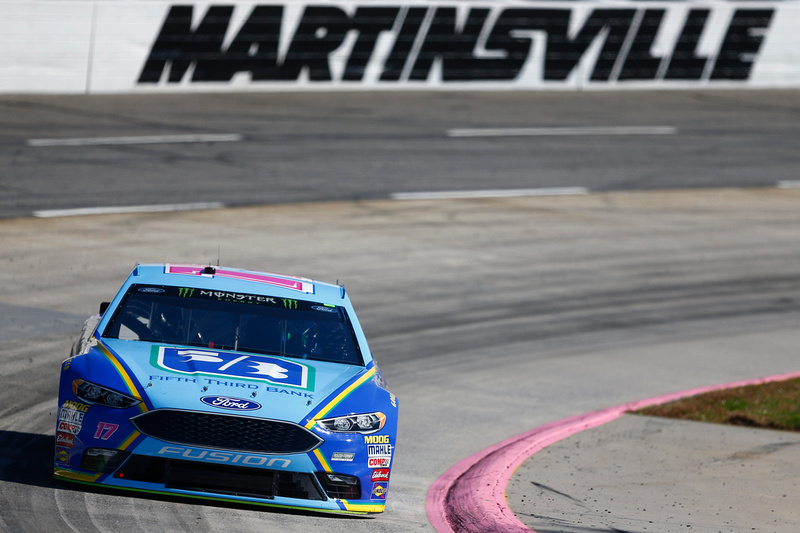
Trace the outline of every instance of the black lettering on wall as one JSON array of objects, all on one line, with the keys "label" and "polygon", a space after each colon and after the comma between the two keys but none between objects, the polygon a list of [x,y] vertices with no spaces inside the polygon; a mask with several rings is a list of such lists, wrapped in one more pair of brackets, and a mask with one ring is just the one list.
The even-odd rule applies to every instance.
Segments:
[{"label": "black lettering on wall", "polygon": [[[219,58],[223,41],[233,10],[233,6],[210,6],[197,28],[192,30],[193,6],[172,6],[139,76],[139,83],[157,83],[165,69],[169,66],[168,82],[177,83],[181,81],[191,64],[199,60]],[[209,74],[196,69],[193,78],[200,79]]]},{"label": "black lettering on wall", "polygon": [[[143,84],[167,83],[178,84],[191,75],[191,82],[230,82],[237,73],[248,73],[253,81],[298,81],[304,73],[311,82],[362,82],[369,63],[381,61],[380,82],[399,82],[407,72],[408,81],[428,82],[435,65],[441,65],[442,82],[491,81],[514,81],[528,65],[533,46],[545,46],[536,57],[543,57],[542,82],[562,82],[575,75],[592,82],[654,80],[663,72],[664,80],[748,80],[775,9],[735,9],[714,58],[698,56],[698,47],[710,19],[711,9],[689,9],[679,34],[660,37],[673,40],[673,50],[664,57],[653,56],[653,46],[665,19],[667,7],[621,7],[593,9],[577,28],[570,30],[573,13],[585,13],[575,8],[544,9],[520,7],[463,7],[457,6],[413,7],[367,4],[347,12],[341,7],[330,4],[305,6],[282,59],[278,54],[285,14],[283,4],[255,5],[226,50],[223,46],[226,36],[233,33],[230,23],[235,6],[210,5],[197,23],[193,5],[171,5],[137,80]],[[375,58],[377,43],[385,33],[394,41],[387,57]],[[350,34],[353,45],[348,57],[334,56]],[[342,60],[341,80],[334,80],[330,60]],[[483,46],[489,55],[478,56],[479,39],[489,31]],[[492,28],[486,27],[495,9],[500,10]],[[577,65],[585,65],[588,73],[576,73]]]},{"label": "black lettering on wall", "polygon": [[[569,9],[529,9],[511,8],[503,11],[496,21],[485,46],[488,51],[505,51],[505,57],[502,62],[498,62],[496,79],[515,79],[527,62],[532,46],[532,38],[513,34],[518,31],[525,30],[561,33],[566,35],[571,13]],[[548,45],[547,49],[548,55],[550,50]]]},{"label": "black lettering on wall", "polygon": [[700,57],[696,55],[696,49],[709,15],[709,9],[691,9],[688,14],[682,30],[673,50],[665,75],[665,79],[672,80],[701,80],[708,58]]},{"label": "black lettering on wall", "polygon": [[756,30],[768,29],[773,13],[772,9],[758,10],[754,9],[738,9],[734,14],[722,44],[711,74],[711,79],[745,80],[749,78],[755,56],[759,51],[763,38],[762,33]]},{"label": "black lettering on wall", "polygon": [[351,28],[358,30],[358,36],[346,65],[342,80],[349,81],[359,81],[363,79],[364,72],[373,53],[380,33],[392,29],[400,10],[398,7],[359,7],[351,20]]},{"label": "black lettering on wall", "polygon": [[290,80],[296,80],[303,68],[307,68],[309,79],[313,81],[331,81],[331,76],[329,61],[329,54],[338,48],[342,43],[350,27],[349,17],[344,11],[336,7],[328,6],[306,6],[285,58],[279,79]]},{"label": "black lettering on wall", "polygon": [[618,80],[648,80],[655,79],[660,65],[663,58],[651,56],[651,51],[655,38],[666,10],[660,9],[647,9],[644,13],[619,74]]},{"label": "black lettering on wall", "polygon": [[608,80],[630,27],[635,10],[631,9],[597,9],[592,12],[574,38],[569,37],[569,21],[573,10],[565,9],[507,9],[500,15],[487,44],[487,50],[491,45],[509,50],[509,67],[519,71],[527,59],[531,42],[529,38],[510,37],[513,30],[537,30],[547,32],[547,44],[544,67],[544,81],[564,81],[575,68],[592,42],[600,35],[604,35],[604,42],[591,75],[593,81]]},{"label": "black lettering on wall", "polygon": [[[586,22],[575,40],[579,48],[585,51],[594,39],[604,30],[607,34],[590,78],[593,81],[608,81],[618,57],[626,36],[630,28],[635,13],[634,9],[596,9]],[[580,54],[576,60],[580,58]]]},{"label": "black lettering on wall", "polygon": [[[215,57],[198,59],[193,81],[230,81],[236,72],[250,72],[253,80],[268,80],[278,78],[278,50],[283,12],[283,6],[259,6],[255,7],[225,52]],[[202,78],[198,78],[198,72],[202,72]]]},{"label": "black lettering on wall", "polygon": [[481,59],[474,56],[477,41],[490,10],[482,8],[478,9],[471,9],[461,31],[456,28],[456,8],[447,8],[439,7],[434,13],[432,21],[410,73],[409,80],[426,80],[435,59],[439,58],[442,64],[442,81],[466,81],[478,79],[483,80],[491,79],[493,59]]},{"label": "black lettering on wall", "polygon": [[427,14],[428,8],[413,7],[408,9],[391,51],[385,61],[383,71],[380,78],[383,81],[398,81],[402,74],[405,65],[411,53],[415,41],[421,26]]}]

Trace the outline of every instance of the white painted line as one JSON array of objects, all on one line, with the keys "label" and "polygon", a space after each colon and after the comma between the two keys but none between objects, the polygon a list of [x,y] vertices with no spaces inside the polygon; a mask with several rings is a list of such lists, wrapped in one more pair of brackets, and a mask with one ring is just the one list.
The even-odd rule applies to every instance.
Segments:
[{"label": "white painted line", "polygon": [[780,181],[777,183],[777,187],[780,188],[785,189],[796,188],[800,188],[800,180],[793,180],[791,181]]},{"label": "white painted line", "polygon": [[195,203],[173,204],[130,206],[108,207],[81,208],[71,209],[43,210],[33,212],[33,216],[39,218],[48,218],[78,216],[93,215],[137,213],[170,212],[177,211],[219,209],[224,208],[226,204],[219,202],[206,202],[204,203]]},{"label": "white painted line", "polygon": [[185,143],[228,142],[239,142],[244,138],[239,134],[198,134],[194,135],[173,135],[106,137],[86,138],[44,139],[31,139],[27,141],[28,147],[78,146],[122,145]]},{"label": "white painted line", "polygon": [[465,199],[488,198],[500,198],[542,196],[579,195],[588,194],[588,189],[581,187],[562,187],[558,188],[511,189],[487,190],[461,191],[423,192],[394,193],[390,196],[394,200],[418,200],[441,199]]},{"label": "white painted line", "polygon": [[599,127],[552,127],[530,128],[483,128],[451,129],[447,131],[447,137],[495,137],[518,136],[600,136],[623,135],[675,135],[678,131],[677,127],[667,126],[603,126]]}]

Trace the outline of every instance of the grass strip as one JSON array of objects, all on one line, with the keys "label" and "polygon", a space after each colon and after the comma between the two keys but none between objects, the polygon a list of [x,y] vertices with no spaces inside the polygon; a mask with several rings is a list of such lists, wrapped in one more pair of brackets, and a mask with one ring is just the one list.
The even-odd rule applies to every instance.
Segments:
[{"label": "grass strip", "polygon": [[793,431],[800,431],[800,378],[714,391],[659,405],[649,407],[635,411],[637,414],[733,425]]}]

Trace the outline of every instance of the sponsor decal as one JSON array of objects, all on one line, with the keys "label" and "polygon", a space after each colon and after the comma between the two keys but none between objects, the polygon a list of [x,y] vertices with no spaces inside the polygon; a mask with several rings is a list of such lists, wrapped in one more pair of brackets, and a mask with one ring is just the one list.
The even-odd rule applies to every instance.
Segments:
[{"label": "sponsor decal", "polygon": [[338,312],[336,308],[334,307],[322,306],[316,305],[312,305],[311,308],[315,310],[320,311],[332,313],[336,313]]},{"label": "sponsor decal", "polygon": [[72,434],[60,432],[57,432],[56,437],[56,445],[65,447],[70,448],[74,448],[74,437]]},{"label": "sponsor decal", "polygon": [[[470,82],[564,84],[579,78],[596,85],[630,81],[748,81],[776,10],[768,7],[653,5],[643,2],[609,6],[444,5],[364,4],[360,5],[310,4],[295,6],[272,4],[250,6],[210,5],[202,14],[192,5],[171,5],[139,74],[138,84],[225,83],[244,73],[254,82],[360,83],[364,81],[390,87],[402,83],[440,82],[444,84]],[[202,267],[171,265],[167,272],[199,275]],[[282,285],[296,280],[268,279],[260,281]],[[240,273],[230,272],[231,277],[243,277]]]},{"label": "sponsor decal", "polygon": [[373,469],[378,468],[389,468],[391,465],[391,457],[368,457],[368,467]]},{"label": "sponsor decal", "polygon": [[199,399],[205,404],[214,407],[232,410],[259,410],[262,406],[260,403],[244,399],[222,396],[206,396]]},{"label": "sponsor decal", "polygon": [[390,444],[390,439],[389,435],[364,435],[364,444]]},{"label": "sponsor decal", "polygon": [[81,430],[85,413],[88,409],[89,405],[79,403],[70,401],[65,401],[59,412],[58,427],[58,431],[73,435],[77,435]]},{"label": "sponsor decal", "polygon": [[[230,302],[251,303],[270,304],[277,305],[275,298],[267,296],[239,293],[218,291],[204,290],[199,290],[199,296],[209,299],[215,299],[219,301]],[[187,294],[187,298],[194,295],[193,288],[192,293]]]},{"label": "sponsor decal", "polygon": [[74,424],[64,421],[59,421],[58,426],[58,431],[62,431],[73,435],[77,435],[82,428],[82,424]]},{"label": "sponsor decal", "polygon": [[89,411],[90,405],[72,401],[66,401],[62,404],[62,408],[71,409],[76,411],[85,412]]},{"label": "sponsor decal", "polygon": [[271,458],[257,455],[243,454],[230,452],[199,450],[190,448],[175,446],[164,446],[156,454],[168,457],[179,457],[190,460],[194,460],[217,463],[237,464],[242,466],[261,467],[268,467],[285,469],[290,466],[291,460],[283,458]]},{"label": "sponsor decal", "polygon": [[118,424],[109,423],[105,422],[99,422],[94,436],[95,439],[107,440],[115,433],[119,426]]},{"label": "sponsor decal", "polygon": [[156,287],[142,287],[138,289],[138,292],[143,293],[160,294],[166,292],[165,289],[160,288]]},{"label": "sponsor decal", "polygon": [[281,388],[277,387],[259,385],[252,383],[237,381],[231,381],[208,378],[192,378],[179,376],[157,375],[149,375],[149,381],[165,381],[179,383],[201,383],[205,385],[216,385],[249,390],[257,390],[264,392],[289,396],[296,396],[306,399],[313,400],[314,396],[307,392]]},{"label": "sponsor decal", "polygon": [[199,349],[186,349],[162,346],[157,348],[155,366],[174,372],[185,374],[200,374],[214,376],[242,378],[242,379],[262,381],[286,387],[308,390],[313,390],[313,367],[282,359],[262,355],[233,353]]},{"label": "sponsor decal", "polygon": [[281,300],[283,304],[284,308],[291,309],[297,309],[298,304],[297,300],[289,299],[281,299]]},{"label": "sponsor decal", "polygon": [[389,468],[391,464],[392,450],[392,444],[367,444],[368,460],[368,468]]},{"label": "sponsor decal", "polygon": [[179,288],[178,291],[178,296],[182,298],[188,298],[192,297],[196,289],[192,288]]},{"label": "sponsor decal", "polygon": [[367,447],[369,456],[391,456],[392,452],[392,446],[389,444],[377,444],[373,445],[368,445]]},{"label": "sponsor decal", "polygon": [[57,447],[56,452],[55,458],[58,463],[66,466],[70,466],[69,465],[70,454],[68,449]]},{"label": "sponsor decal", "polygon": [[388,482],[390,473],[390,469],[376,469],[372,471],[371,481],[376,482]]},{"label": "sponsor decal", "polygon": [[376,482],[378,483],[373,483],[373,487],[371,495],[371,500],[386,500],[386,495],[388,491],[388,483],[384,482]]},{"label": "sponsor decal", "polygon": [[331,458],[331,461],[349,462],[353,461],[355,457],[355,453],[339,452],[334,452]]}]

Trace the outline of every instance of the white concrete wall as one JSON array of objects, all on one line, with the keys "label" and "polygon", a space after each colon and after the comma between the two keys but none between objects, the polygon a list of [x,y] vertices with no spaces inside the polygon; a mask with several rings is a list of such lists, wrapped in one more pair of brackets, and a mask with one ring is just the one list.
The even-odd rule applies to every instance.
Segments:
[{"label": "white concrete wall", "polygon": [[309,1],[289,0],[270,2],[237,1],[93,0],[0,0],[0,93],[99,93],[291,90],[423,90],[452,89],[525,90],[728,88],[800,87],[800,1],[781,2],[695,1],[664,2],[638,1],[504,1],[424,2],[413,0]]}]

